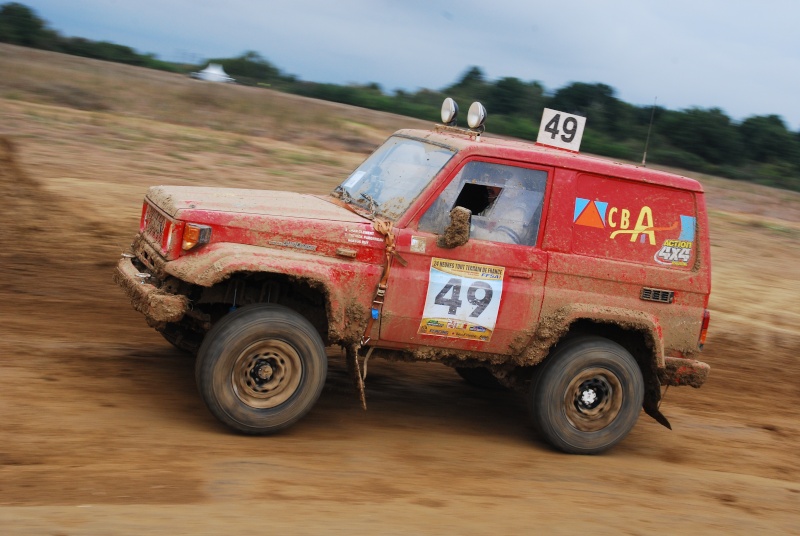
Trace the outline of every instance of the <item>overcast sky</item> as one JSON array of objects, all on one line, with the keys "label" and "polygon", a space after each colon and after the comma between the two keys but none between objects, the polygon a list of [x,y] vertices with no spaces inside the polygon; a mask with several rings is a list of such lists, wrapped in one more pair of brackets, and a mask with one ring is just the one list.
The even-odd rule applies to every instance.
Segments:
[{"label": "overcast sky", "polygon": [[656,98],[659,105],[674,110],[717,107],[737,121],[753,115],[779,114],[791,130],[800,131],[800,3],[795,0],[459,0],[67,0],[16,0],[30,7],[62,35],[116,42],[167,60],[197,62],[210,57],[234,57],[249,49],[257,51],[284,72],[309,81],[341,83],[379,83],[384,90],[440,89],[457,81],[469,66],[479,66],[491,81],[506,76],[541,82],[549,92],[573,82],[604,83],[614,88],[617,97],[631,104],[650,106]]}]

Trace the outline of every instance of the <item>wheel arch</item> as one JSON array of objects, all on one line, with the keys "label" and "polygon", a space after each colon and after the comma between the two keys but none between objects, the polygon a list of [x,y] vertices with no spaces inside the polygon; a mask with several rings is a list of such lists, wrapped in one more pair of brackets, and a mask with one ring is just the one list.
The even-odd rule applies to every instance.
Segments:
[{"label": "wheel arch", "polygon": [[329,287],[313,279],[294,276],[286,273],[266,271],[247,271],[243,270],[232,273],[225,279],[209,287],[198,288],[197,299],[193,302],[200,307],[214,312],[211,324],[216,323],[222,316],[244,306],[261,303],[282,305],[300,314],[310,322],[325,341],[329,338],[331,311],[333,307],[331,303],[331,295]]},{"label": "wheel arch", "polygon": [[643,404],[644,412],[666,427],[671,429],[671,425],[659,410],[661,398],[661,385],[658,373],[661,363],[663,369],[663,355],[657,352],[661,348],[660,341],[654,331],[641,324],[623,325],[613,322],[599,321],[587,318],[581,318],[572,323],[565,338],[571,338],[588,335],[599,336],[615,342],[627,350],[635,359],[642,373],[645,390]]},{"label": "wheel arch", "polygon": [[658,407],[661,400],[661,385],[657,371],[664,368],[664,355],[661,328],[656,318],[643,313],[614,308],[604,308],[600,310],[575,304],[560,309],[549,317],[542,320],[532,343],[522,355],[527,364],[536,364],[544,361],[562,342],[582,336],[599,336],[620,344],[624,348],[634,357],[642,373],[645,385],[645,393],[643,405],[645,412],[667,428],[671,428],[668,421],[659,411]]},{"label": "wheel arch", "polygon": [[[215,245],[200,255],[183,257],[165,265],[165,272],[192,285],[192,305],[215,309],[207,320],[208,327],[227,313],[228,308],[254,303],[277,303],[285,305],[306,317],[313,324],[327,344],[347,344],[359,340],[367,321],[370,300],[381,273],[381,266],[354,262],[294,251],[236,244]],[[277,290],[277,298],[269,290]]]}]

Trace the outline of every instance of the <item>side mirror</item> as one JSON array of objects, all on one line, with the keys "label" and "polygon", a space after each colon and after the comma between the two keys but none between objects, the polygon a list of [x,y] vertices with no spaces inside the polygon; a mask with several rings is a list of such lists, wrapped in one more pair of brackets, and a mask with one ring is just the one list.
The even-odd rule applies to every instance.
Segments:
[{"label": "side mirror", "polygon": [[437,244],[439,247],[449,249],[464,245],[469,240],[470,230],[471,211],[463,207],[457,206],[450,211],[450,222],[445,229],[443,234],[438,237]]}]

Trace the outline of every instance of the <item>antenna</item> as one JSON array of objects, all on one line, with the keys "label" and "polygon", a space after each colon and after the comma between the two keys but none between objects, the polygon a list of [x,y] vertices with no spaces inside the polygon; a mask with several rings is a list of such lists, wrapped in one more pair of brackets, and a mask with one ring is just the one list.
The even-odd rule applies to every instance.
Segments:
[{"label": "antenna", "polygon": [[642,162],[642,166],[646,166],[647,149],[648,149],[650,135],[653,123],[654,117],[655,107],[656,109],[657,95],[654,100],[653,108],[652,108],[650,121],[647,134],[645,146],[643,156]]}]

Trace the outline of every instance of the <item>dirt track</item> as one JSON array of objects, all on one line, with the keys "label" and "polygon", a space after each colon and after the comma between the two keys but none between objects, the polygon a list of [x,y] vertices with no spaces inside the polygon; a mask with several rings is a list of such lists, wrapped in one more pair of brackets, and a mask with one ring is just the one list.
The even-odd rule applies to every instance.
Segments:
[{"label": "dirt track", "polygon": [[800,195],[713,179],[704,180],[711,204],[714,271],[711,333],[704,357],[712,366],[711,380],[701,389],[671,389],[662,407],[675,429],[670,432],[643,415],[631,435],[610,453],[594,457],[567,456],[550,450],[530,429],[522,403],[512,394],[471,389],[452,370],[436,365],[371,362],[367,384],[368,412],[363,412],[346,376],[339,349],[330,349],[331,369],[324,393],[309,417],[287,432],[271,438],[242,437],[229,432],[206,411],[194,387],[193,362],[152,332],[109,279],[113,264],[137,225],[141,199],[147,185],[204,183],[327,191],[364,153],[297,145],[283,147],[307,158],[287,161],[260,137],[235,136],[257,164],[243,164],[226,134],[193,130],[191,136],[204,136],[204,149],[185,149],[176,143],[178,127],[123,119],[112,115],[0,98],[0,135],[13,140],[14,150],[0,143],[0,225],[0,322],[0,534],[235,534],[251,529],[269,533],[458,534],[578,533],[800,533],[800,305]]}]

